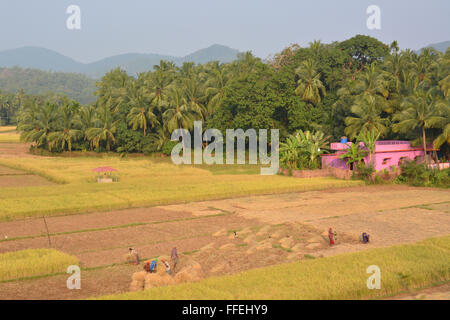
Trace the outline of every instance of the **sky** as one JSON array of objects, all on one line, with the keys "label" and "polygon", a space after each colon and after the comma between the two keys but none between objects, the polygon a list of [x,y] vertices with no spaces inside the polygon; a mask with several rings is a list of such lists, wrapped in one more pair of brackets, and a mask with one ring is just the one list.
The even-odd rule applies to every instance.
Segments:
[{"label": "sky", "polygon": [[[264,58],[276,53],[293,43],[303,46],[316,39],[326,43],[345,40],[357,34],[371,35],[388,44],[397,39],[401,48],[419,49],[428,44],[450,40],[450,0],[311,0],[307,1],[295,0],[108,0],[0,0],[0,50],[11,49],[26,46],[38,46],[56,51],[81,62],[90,62],[113,55],[132,52],[143,53],[155,53],[182,56],[214,44],[221,44],[243,51],[251,51],[257,56]],[[69,30],[65,24],[70,15],[66,13],[68,5],[77,5],[81,10],[81,30]],[[368,30],[366,23],[369,16],[365,11],[369,5],[377,5],[380,9],[380,30]]]}]

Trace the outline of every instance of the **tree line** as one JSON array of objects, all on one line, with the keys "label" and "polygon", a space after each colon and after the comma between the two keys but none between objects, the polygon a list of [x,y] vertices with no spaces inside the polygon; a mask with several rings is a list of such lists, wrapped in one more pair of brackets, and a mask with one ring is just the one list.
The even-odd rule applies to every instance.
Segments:
[{"label": "tree line", "polygon": [[84,150],[151,153],[163,150],[170,142],[171,131],[178,128],[192,130],[194,121],[202,120],[204,129],[215,128],[224,131],[228,128],[279,129],[281,140],[286,143],[301,131],[300,138],[315,137],[318,144],[345,135],[354,140],[361,134],[374,132],[382,139],[405,139],[419,145],[432,142],[448,155],[450,140],[450,106],[449,102],[450,82],[450,49],[443,53],[427,48],[418,54],[410,50],[400,51],[396,42],[387,46],[373,37],[358,35],[345,41],[326,44],[315,41],[305,48],[293,44],[264,62],[249,52],[240,55],[236,61],[224,64],[213,62],[202,64],[185,63],[179,68],[173,62],[162,61],[150,71],[141,73],[134,77],[119,68],[110,71],[97,83],[96,102],[83,105],[67,98],[42,100],[30,99],[21,105],[17,125],[24,141],[33,142],[37,147],[53,151]]}]

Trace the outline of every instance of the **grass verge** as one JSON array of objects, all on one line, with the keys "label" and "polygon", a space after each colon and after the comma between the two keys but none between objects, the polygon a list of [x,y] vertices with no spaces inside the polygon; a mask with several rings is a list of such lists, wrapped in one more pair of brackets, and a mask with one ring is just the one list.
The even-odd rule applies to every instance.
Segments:
[{"label": "grass verge", "polygon": [[0,281],[7,281],[31,277],[41,276],[58,273],[65,272],[68,266],[73,265],[78,265],[80,261],[75,257],[53,249],[28,249],[19,251],[0,254]]}]

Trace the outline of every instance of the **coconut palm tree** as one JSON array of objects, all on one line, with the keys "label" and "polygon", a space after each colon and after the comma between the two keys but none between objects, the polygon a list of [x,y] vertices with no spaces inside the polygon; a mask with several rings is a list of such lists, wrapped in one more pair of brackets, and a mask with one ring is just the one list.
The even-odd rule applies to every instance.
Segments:
[{"label": "coconut palm tree", "polygon": [[164,123],[168,131],[171,132],[174,130],[182,128],[189,130],[193,128],[193,123],[195,120],[195,113],[191,110],[190,105],[187,101],[184,93],[181,88],[171,88],[168,93],[168,104],[166,110],[163,114]]},{"label": "coconut palm tree", "polygon": [[131,107],[130,111],[127,116],[127,120],[129,125],[131,125],[133,130],[137,130],[138,128],[143,129],[144,135],[145,136],[149,123],[151,127],[159,124],[157,117],[153,112],[153,108],[151,104],[151,98],[149,94],[147,94],[146,88],[142,86],[139,86],[135,83],[128,88],[127,101],[127,105]]},{"label": "coconut palm tree", "polygon": [[92,147],[99,148],[101,142],[104,142],[106,146],[106,150],[110,151],[111,147],[115,142],[115,134],[117,127],[117,121],[113,121],[113,116],[111,110],[106,106],[101,106],[97,111],[96,120],[97,126],[87,130],[87,136],[89,140]]},{"label": "coconut palm tree", "polygon": [[310,59],[303,62],[302,65],[295,70],[297,77],[298,75],[297,87],[295,90],[295,94],[299,95],[303,101],[311,103],[315,105],[321,102],[322,97],[326,95],[326,91],[324,86],[320,79],[321,74],[316,70],[316,65],[313,60]]},{"label": "coconut palm tree", "polygon": [[35,102],[25,110],[21,117],[21,122],[17,129],[22,131],[21,140],[27,142],[35,142],[37,147],[48,148],[48,141],[49,135],[55,130],[55,126],[58,116],[57,108],[58,110],[58,105],[53,103],[47,102],[43,107],[39,107]]},{"label": "coconut palm tree", "polygon": [[81,132],[81,137],[82,135],[83,140],[88,141],[87,134],[87,130],[96,126],[96,113],[95,108],[91,105],[88,105],[81,107],[78,112],[74,119],[74,122]]},{"label": "coconut palm tree", "polygon": [[72,143],[81,136],[81,130],[75,128],[74,119],[79,107],[78,103],[70,103],[66,100],[63,100],[63,105],[58,108],[58,116],[55,124],[56,126],[55,131],[51,132],[48,136],[48,144],[50,152],[56,147],[62,150],[66,150],[66,146],[69,153],[72,149]]},{"label": "coconut palm tree", "polygon": [[345,129],[345,133],[353,139],[360,133],[365,133],[374,130],[381,135],[385,134],[388,131],[390,120],[381,116],[381,107],[377,103],[377,98],[368,95],[356,100],[355,104],[351,108],[351,112],[356,116],[350,116],[345,119],[345,123],[347,127]]},{"label": "coconut palm tree", "polygon": [[448,119],[440,114],[441,109],[449,106],[441,101],[437,102],[430,91],[417,91],[415,95],[407,97],[402,104],[403,109],[404,110],[394,115],[393,120],[398,122],[393,125],[394,132],[408,132],[417,128],[420,128],[422,132],[422,140],[425,160],[428,164],[428,159],[426,156],[426,129],[431,128],[435,128],[443,125]]},{"label": "coconut palm tree", "polygon": [[206,72],[208,77],[205,83],[205,94],[208,99],[207,106],[206,104],[207,118],[211,117],[214,112],[219,106],[223,98],[224,93],[224,89],[229,79],[229,75],[228,70],[226,67],[219,65],[219,62],[212,62],[206,65]]}]

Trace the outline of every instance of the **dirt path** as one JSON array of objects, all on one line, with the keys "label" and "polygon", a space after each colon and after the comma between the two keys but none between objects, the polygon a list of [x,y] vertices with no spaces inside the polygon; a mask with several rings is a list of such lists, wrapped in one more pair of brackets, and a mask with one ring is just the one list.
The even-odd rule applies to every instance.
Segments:
[{"label": "dirt path", "polygon": [[[79,257],[82,268],[82,290],[69,290],[64,286],[68,275],[61,275],[38,279],[0,283],[0,299],[33,299],[69,299],[86,298],[90,296],[123,292],[128,290],[131,274],[141,268],[122,264],[128,247],[135,247],[144,259],[168,254],[173,246],[201,263],[207,276],[232,273],[259,267],[302,259],[304,255],[324,256],[401,243],[408,243],[435,236],[450,234],[450,190],[417,188],[398,186],[374,186],[274,195],[261,196],[146,208],[141,208],[75,215],[50,217],[46,219],[53,247]],[[0,223],[0,253],[29,248],[49,247],[43,219],[27,219],[19,221]],[[323,233],[331,225],[339,234],[339,245],[330,248]],[[373,241],[367,245],[360,244],[356,239],[361,231],[370,232]],[[237,238],[232,232],[237,230]]]},{"label": "dirt path", "polygon": [[447,284],[442,285],[421,290],[416,291],[412,293],[406,293],[392,297],[387,298],[386,300],[450,300],[450,283],[445,283]]}]

